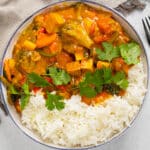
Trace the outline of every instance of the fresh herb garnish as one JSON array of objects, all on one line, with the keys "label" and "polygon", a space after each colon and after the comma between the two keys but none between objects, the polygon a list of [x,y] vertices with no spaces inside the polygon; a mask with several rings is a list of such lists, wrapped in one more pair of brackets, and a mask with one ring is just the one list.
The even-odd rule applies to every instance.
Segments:
[{"label": "fresh herb garnish", "polygon": [[127,81],[126,76],[124,72],[122,71],[118,72],[112,77],[113,82],[117,85],[122,89],[126,89],[128,86],[128,79]]},{"label": "fresh herb garnish", "polygon": [[65,84],[65,85],[69,83],[71,80],[71,78],[69,74],[64,70],[60,69],[56,67],[52,67],[48,68],[48,74],[52,79],[54,84],[57,85],[61,85]]},{"label": "fresh herb garnish", "polygon": [[65,103],[62,101],[63,97],[59,95],[52,94],[47,92],[47,98],[45,106],[46,106],[48,110],[55,110],[53,109],[61,110],[65,107]]},{"label": "fresh herb garnish", "polygon": [[138,44],[131,42],[133,43],[123,44],[119,46],[121,55],[125,61],[128,65],[135,64],[139,63],[140,60],[138,58],[140,55],[140,50],[141,52],[139,45]]},{"label": "fresh herb garnish", "polygon": [[[128,86],[128,81],[127,81],[125,73],[121,71],[122,72],[118,72],[114,75],[113,76],[112,72],[110,68],[102,68],[97,70],[93,73],[87,72],[82,82],[79,83],[79,89],[81,96],[85,96],[89,98],[95,97],[98,93],[102,91],[102,89],[105,89],[106,85],[110,88],[111,85],[113,85],[112,93],[111,90],[107,90],[112,94],[117,94],[118,92],[118,88],[122,89],[126,89]],[[115,91],[115,86],[117,92],[113,92]]]},{"label": "fresh herb garnish", "polygon": [[103,79],[101,73],[102,75],[102,70],[97,70],[93,73],[87,72],[85,76],[83,81],[79,83],[79,87],[80,93],[82,96],[87,96],[85,97],[91,98],[97,95],[97,93],[101,91],[102,89]]},{"label": "fresh herb garnish", "polygon": [[123,58],[128,65],[140,63],[138,62],[140,61],[138,57],[140,56],[140,52],[141,52],[139,45],[136,43],[130,42],[132,43],[126,43],[119,46],[113,46],[111,43],[105,42],[102,43],[103,50],[102,50],[98,48],[97,47],[96,52],[98,56],[98,57],[100,60],[109,61],[109,62],[113,59],[120,56]]},{"label": "fresh herb garnish", "polygon": [[111,68],[103,68],[102,71],[103,80],[104,84],[108,84],[112,82],[112,72]]},{"label": "fresh herb garnish", "polygon": [[101,60],[108,61],[110,62],[112,59],[120,56],[119,47],[114,47],[111,43],[105,42],[102,43],[103,50],[97,48],[96,51],[97,54],[99,59]]},{"label": "fresh herb garnish", "polygon": [[22,86],[22,91],[23,89],[24,94],[29,95],[30,94],[29,89],[29,85],[26,83],[25,82]]},{"label": "fresh herb garnish", "polygon": [[10,94],[16,95],[20,94],[19,93],[16,89],[13,84],[10,84],[9,89]]},{"label": "fresh herb garnish", "polygon": [[21,95],[20,101],[21,103],[20,107],[21,105],[21,110],[23,110],[28,103],[29,101],[30,95]]},{"label": "fresh herb garnish", "polygon": [[15,102],[16,98],[20,99],[20,106],[22,111],[28,103],[29,101],[30,96],[29,85],[26,83],[25,82],[22,86],[20,91],[17,90],[13,84],[10,84],[9,87],[9,93],[13,101],[14,100]]},{"label": "fresh herb garnish", "polygon": [[85,96],[89,98],[95,97],[97,95],[97,91],[96,90],[94,86],[93,88],[91,84],[91,87],[90,85],[85,83],[86,82],[81,82],[79,85],[80,92],[81,96]]},{"label": "fresh herb garnish", "polygon": [[21,110],[23,110],[28,103],[29,101],[30,96],[29,85],[26,83],[24,83],[22,87],[22,92],[20,100],[21,104]]},{"label": "fresh herb garnish", "polygon": [[35,86],[39,87],[43,87],[50,86],[50,83],[39,75],[35,73],[32,73],[28,74],[28,81],[34,84],[35,84]]}]

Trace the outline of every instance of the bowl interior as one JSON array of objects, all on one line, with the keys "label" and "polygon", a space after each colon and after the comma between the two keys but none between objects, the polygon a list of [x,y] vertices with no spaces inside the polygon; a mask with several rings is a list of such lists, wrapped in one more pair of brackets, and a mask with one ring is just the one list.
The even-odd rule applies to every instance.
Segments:
[{"label": "bowl interior", "polygon": [[[129,34],[132,39],[140,44],[142,50],[142,55],[144,62],[145,73],[148,74],[148,64],[147,59],[143,45],[137,33],[131,25],[121,16],[115,11],[110,8],[107,7],[97,3],[88,1],[83,1],[87,4],[98,9],[102,9],[106,11],[108,11],[112,13],[114,18],[123,26],[125,31]],[[45,12],[51,8],[51,9],[55,9],[57,6],[62,7],[64,7],[76,3],[76,1],[67,1],[69,2],[65,2],[57,3],[47,6],[36,12],[25,20],[17,29],[12,36],[9,41],[3,56],[3,62],[6,58],[10,58],[11,57],[14,44],[17,41],[18,37],[25,27],[32,22],[33,18],[38,14]],[[55,145],[49,144],[45,142],[41,141],[41,139],[32,132],[26,128],[21,124],[20,116],[18,115],[13,107],[9,105],[7,99],[7,95],[5,87],[2,84],[1,86],[4,99],[4,102],[7,108],[12,119],[15,123],[23,132],[34,140],[40,143],[54,148],[67,149],[72,149],[72,147],[59,147]],[[119,133],[107,141],[105,142],[107,142],[121,134],[122,133]],[[147,86],[148,82],[148,81],[149,80],[145,81],[145,86]],[[1,74],[3,74],[3,66],[1,69]],[[83,148],[90,148],[88,147],[81,147]],[[101,145],[105,143],[103,143],[98,144]],[[75,149],[80,149],[80,147],[78,148]],[[91,145],[90,147],[92,147]]]}]

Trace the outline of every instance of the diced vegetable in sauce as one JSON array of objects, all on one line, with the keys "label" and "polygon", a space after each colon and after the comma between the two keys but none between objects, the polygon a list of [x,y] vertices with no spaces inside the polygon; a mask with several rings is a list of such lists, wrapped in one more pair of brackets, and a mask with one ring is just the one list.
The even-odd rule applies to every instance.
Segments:
[{"label": "diced vegetable in sauce", "polygon": [[65,8],[49,10],[46,13],[40,14],[34,18],[33,22],[22,32],[13,50],[12,58],[6,59],[4,63],[4,77],[0,78],[7,87],[8,91],[8,97],[11,98],[10,103],[14,104],[17,112],[20,113],[25,108],[29,101],[31,92],[37,92],[40,88],[46,100],[46,106],[49,111],[55,109],[60,110],[65,107],[64,99],[68,99],[73,95],[77,94],[82,97],[82,101],[88,105],[98,105],[115,94],[121,96],[125,93],[128,86],[128,70],[140,61],[140,46],[131,39],[123,29],[120,23],[115,20],[110,12],[107,12],[100,9],[95,9],[83,3],[79,3]]}]

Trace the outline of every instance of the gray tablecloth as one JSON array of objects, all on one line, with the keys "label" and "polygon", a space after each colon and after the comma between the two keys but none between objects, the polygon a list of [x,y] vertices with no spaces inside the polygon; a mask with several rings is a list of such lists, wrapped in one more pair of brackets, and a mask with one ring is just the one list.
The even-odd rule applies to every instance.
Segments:
[{"label": "gray tablecloth", "polygon": [[[39,9],[54,1],[52,0],[0,0],[0,59],[8,40],[18,25],[26,18],[34,12]],[[148,94],[143,108],[137,119],[136,119],[134,124],[123,136],[116,140],[108,144],[101,147],[102,148],[97,148],[97,150],[101,149],[102,150],[150,150],[150,103],[149,98],[150,100],[150,95]],[[4,116],[4,115],[0,109],[0,115],[2,122],[0,125],[0,150],[35,150],[33,149],[40,150],[50,150],[50,149],[34,142],[23,134],[14,124],[9,117]],[[141,21],[142,18],[150,13],[150,3],[147,2],[147,6],[144,11],[135,11],[126,17],[128,21],[132,24],[140,35],[144,43],[144,45],[148,54],[148,58],[150,58],[150,48],[147,43]],[[115,7],[122,2],[126,0],[97,0],[110,6]]]}]

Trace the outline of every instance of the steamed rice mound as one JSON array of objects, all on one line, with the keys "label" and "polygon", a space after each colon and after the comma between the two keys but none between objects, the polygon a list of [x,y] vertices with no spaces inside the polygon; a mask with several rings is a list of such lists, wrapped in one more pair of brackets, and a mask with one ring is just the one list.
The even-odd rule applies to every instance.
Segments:
[{"label": "steamed rice mound", "polygon": [[129,72],[129,86],[126,93],[123,97],[118,96],[114,96],[106,101],[102,104],[98,106],[93,107],[81,102],[81,97],[77,95],[73,95],[70,100],[65,101],[66,104],[64,109],[60,111],[56,110],[50,111],[45,107],[45,100],[41,92],[39,92],[35,95],[30,97],[30,101],[26,108],[22,111],[22,123],[29,129],[35,131],[35,134],[40,135],[40,138],[47,143],[58,145],[61,145],[66,147],[87,146],[92,144],[96,145],[100,142],[104,142],[123,130],[126,127],[130,125],[130,123],[134,118],[138,111],[143,99],[144,95],[146,91],[145,84],[145,80],[146,76],[143,70],[143,64],[139,63],[131,68]]}]

